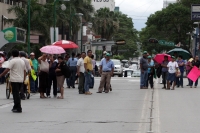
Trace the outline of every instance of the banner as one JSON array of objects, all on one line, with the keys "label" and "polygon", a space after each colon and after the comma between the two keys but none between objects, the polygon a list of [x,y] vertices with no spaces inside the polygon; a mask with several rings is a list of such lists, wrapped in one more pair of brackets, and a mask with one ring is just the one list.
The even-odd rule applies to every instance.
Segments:
[{"label": "banner", "polygon": [[188,78],[194,82],[197,80],[200,75],[200,71],[195,65],[187,76]]}]

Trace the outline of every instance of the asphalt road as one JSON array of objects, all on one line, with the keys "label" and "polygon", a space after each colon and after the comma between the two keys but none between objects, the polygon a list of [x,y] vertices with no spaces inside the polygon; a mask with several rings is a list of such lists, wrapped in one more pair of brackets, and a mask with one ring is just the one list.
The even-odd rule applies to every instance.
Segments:
[{"label": "asphalt road", "polygon": [[54,98],[46,99],[40,99],[38,94],[32,95],[29,100],[22,101],[23,112],[19,114],[13,113],[11,111],[13,105],[12,100],[12,95],[10,99],[6,99],[5,92],[5,85],[0,85],[0,133],[51,133],[61,133],[65,132],[70,133],[144,133],[148,132],[161,133],[199,133],[200,116],[198,116],[200,108],[200,88],[178,88],[175,90],[162,90],[160,84],[155,84],[155,89],[143,90],[139,89],[139,78],[122,78],[114,77],[112,80],[113,91],[107,94],[104,93],[100,94],[96,94],[99,83],[99,78],[95,78],[95,87],[90,91],[94,94],[90,96],[86,95],[79,95],[77,89],[69,89],[65,88],[65,99],[58,99]]}]

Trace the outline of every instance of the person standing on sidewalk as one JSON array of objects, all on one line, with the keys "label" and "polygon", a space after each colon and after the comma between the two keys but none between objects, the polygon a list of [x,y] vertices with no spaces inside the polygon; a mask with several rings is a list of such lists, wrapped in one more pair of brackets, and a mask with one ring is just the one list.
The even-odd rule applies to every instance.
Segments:
[{"label": "person standing on sidewalk", "polygon": [[[95,68],[96,62],[94,58],[94,55],[91,56],[93,68],[93,74],[95,74]],[[94,85],[94,75],[92,75],[91,78],[91,83],[89,87],[89,88],[93,89]]]},{"label": "person standing on sidewalk", "polygon": [[85,81],[84,88],[86,96],[87,95],[91,95],[92,94],[89,90],[89,86],[91,81],[91,75],[93,71],[92,61],[91,56],[92,56],[92,52],[93,51],[89,50],[87,51],[87,55],[84,59],[84,63],[85,73],[84,71]]},{"label": "person standing on sidewalk", "polygon": [[72,53],[72,57],[70,59],[69,57],[68,64],[70,68],[71,73],[70,82],[70,86],[68,86],[69,89],[71,85],[72,88],[75,88],[75,84],[77,69],[77,61],[78,61],[76,57],[75,58],[75,53]]},{"label": "person standing on sidewalk", "polygon": [[180,85],[183,89],[183,77],[184,71],[185,61],[184,61],[182,56],[180,54],[177,61],[179,67],[179,71],[180,69],[181,75],[180,76],[176,78],[176,82],[178,88]]},{"label": "person standing on sidewalk", "polygon": [[167,90],[170,90],[170,82],[173,82],[173,85],[171,90],[174,90],[175,89],[176,81],[176,74],[178,71],[178,64],[175,60],[175,57],[174,56],[170,57],[172,58],[172,61],[169,62],[167,66],[168,67],[168,71],[167,84]]},{"label": "person standing on sidewalk", "polygon": [[33,68],[37,77],[35,81],[34,81],[32,77],[30,79],[30,84],[31,92],[36,93],[38,90],[38,69],[39,65],[37,60],[35,59],[35,55],[33,52],[30,54],[30,58],[33,65]]},{"label": "person standing on sidewalk", "polygon": [[154,70],[154,61],[153,61],[151,56],[146,57],[148,58],[148,78],[146,82],[147,88],[148,88],[150,82],[150,86],[152,90],[153,88],[153,84]]},{"label": "person standing on sidewalk", "polygon": [[100,69],[101,79],[98,91],[97,93],[102,93],[105,83],[106,81],[106,86],[105,93],[108,93],[110,89],[110,81],[114,71],[114,64],[112,60],[110,60],[110,55],[111,54],[107,53],[105,59],[102,60],[100,64]]},{"label": "person standing on sidewalk", "polygon": [[164,85],[162,89],[166,89],[166,86],[167,80],[166,80],[168,75],[168,71],[167,64],[169,63],[168,56],[164,56],[164,60],[161,65],[162,67],[162,76],[163,82],[162,80],[163,85]]},{"label": "person standing on sidewalk", "polygon": [[147,89],[146,80],[147,82],[148,76],[148,66],[147,55],[147,51],[144,51],[143,54],[143,56],[140,60],[140,67],[141,71],[140,84],[140,89]]},{"label": "person standing on sidewalk", "polygon": [[86,57],[86,53],[84,52],[82,52],[81,57],[78,61],[77,64],[77,72],[79,79],[78,90],[79,88],[79,94],[85,94],[84,85],[84,80],[85,82],[84,75],[85,70],[84,65],[84,58]]},{"label": "person standing on sidewalk", "polygon": [[[200,68],[200,64],[199,57],[197,55],[191,63],[191,64],[192,69],[195,65],[197,68]],[[195,84],[194,88],[196,88],[198,84],[198,77],[196,81],[195,80]],[[190,88],[192,88],[193,84],[193,82],[194,81],[190,80]]]},{"label": "person standing on sidewalk", "polygon": [[57,60],[56,56],[54,54],[54,56],[50,58],[49,63],[50,66],[49,71],[48,80],[48,84],[47,93],[46,93],[48,98],[51,98],[51,95],[50,97],[52,82],[53,84],[53,93],[54,97],[57,97],[57,85],[56,72],[55,71],[58,63]]},{"label": "person standing on sidewalk", "polygon": [[11,60],[10,61],[7,69],[1,74],[0,73],[0,77],[4,76],[6,73],[10,72],[10,80],[12,88],[12,92],[14,101],[14,105],[12,111],[15,113],[21,113],[22,111],[20,95],[19,93],[21,88],[22,87],[26,77],[26,69],[24,61],[21,59],[20,59],[19,55],[19,51],[17,50],[13,50],[12,53],[13,59]]}]

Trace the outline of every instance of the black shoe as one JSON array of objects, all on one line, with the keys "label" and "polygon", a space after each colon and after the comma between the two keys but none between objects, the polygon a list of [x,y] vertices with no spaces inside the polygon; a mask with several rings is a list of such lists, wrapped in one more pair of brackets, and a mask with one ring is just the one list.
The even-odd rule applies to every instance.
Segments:
[{"label": "black shoe", "polygon": [[75,87],[76,86],[72,86],[73,90]]},{"label": "black shoe", "polygon": [[99,92],[95,92],[98,93],[103,93],[101,92],[97,91]]},{"label": "black shoe", "polygon": [[191,86],[189,84],[185,86]]},{"label": "black shoe", "polygon": [[110,91],[112,91],[112,88],[110,88]]},{"label": "black shoe", "polygon": [[88,87],[91,89],[93,89],[93,87]]},{"label": "black shoe", "polygon": [[80,92],[78,93],[80,94],[84,94],[86,93]]},{"label": "black shoe", "polygon": [[22,109],[12,109],[12,112],[15,113],[22,113]]},{"label": "black shoe", "polygon": [[22,97],[21,100],[25,100],[25,97]]},{"label": "black shoe", "polygon": [[69,88],[70,88],[70,86],[66,87]]}]

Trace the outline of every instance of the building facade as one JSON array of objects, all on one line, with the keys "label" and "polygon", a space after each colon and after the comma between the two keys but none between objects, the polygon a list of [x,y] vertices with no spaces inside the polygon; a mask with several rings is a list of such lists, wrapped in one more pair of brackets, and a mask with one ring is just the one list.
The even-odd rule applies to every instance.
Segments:
[{"label": "building facade", "polygon": [[115,0],[92,0],[92,4],[95,10],[95,11],[101,8],[107,7],[108,8],[112,11],[114,11],[115,7]]}]

